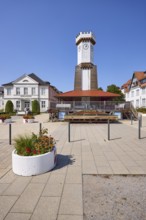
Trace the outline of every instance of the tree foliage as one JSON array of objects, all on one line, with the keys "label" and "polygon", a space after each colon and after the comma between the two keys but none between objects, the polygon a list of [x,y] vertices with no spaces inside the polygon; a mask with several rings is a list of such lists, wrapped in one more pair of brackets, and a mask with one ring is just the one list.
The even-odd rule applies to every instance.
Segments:
[{"label": "tree foliage", "polygon": [[98,90],[103,91],[102,87],[99,87]]},{"label": "tree foliage", "polygon": [[32,101],[32,113],[35,114],[40,114],[40,105],[38,101],[37,100],[33,100],[35,101]]},{"label": "tree foliage", "polygon": [[119,87],[114,84],[110,84],[112,85],[107,86],[107,92],[116,93],[114,94],[118,94],[121,96],[114,98],[114,100],[119,101],[125,101],[125,96],[122,92]]},{"label": "tree foliage", "polygon": [[14,109],[14,106],[11,100],[8,100],[5,107],[5,112],[9,113],[13,113]]}]

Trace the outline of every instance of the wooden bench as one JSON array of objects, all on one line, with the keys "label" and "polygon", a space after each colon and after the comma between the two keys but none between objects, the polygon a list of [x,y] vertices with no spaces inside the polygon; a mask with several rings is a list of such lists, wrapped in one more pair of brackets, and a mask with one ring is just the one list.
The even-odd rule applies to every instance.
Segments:
[{"label": "wooden bench", "polygon": [[117,116],[109,115],[89,115],[91,116],[87,115],[89,116],[83,115],[66,115],[64,118],[65,121],[76,122],[95,122],[100,121],[102,122],[110,120],[111,121],[117,121],[118,119],[118,117]]}]

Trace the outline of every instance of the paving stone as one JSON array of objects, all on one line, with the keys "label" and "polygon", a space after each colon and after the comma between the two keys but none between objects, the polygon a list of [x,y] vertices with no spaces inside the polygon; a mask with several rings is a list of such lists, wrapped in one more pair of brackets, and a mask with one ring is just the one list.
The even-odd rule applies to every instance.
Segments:
[{"label": "paving stone", "polygon": [[83,216],[79,215],[81,216],[77,215],[59,215],[57,219],[58,220],[83,220]]},{"label": "paving stone", "polygon": [[4,191],[8,188],[9,184],[3,183],[4,184],[0,183],[0,195],[2,195]]},{"label": "paving stone", "polygon": [[46,183],[48,180],[51,174],[51,172],[46,172],[48,173],[40,174],[42,175],[33,176],[31,180],[32,183]]},{"label": "paving stone", "polygon": [[82,185],[80,184],[65,184],[63,193],[62,197],[59,211],[59,215],[67,215],[65,214],[74,215],[81,215],[83,214],[82,199]]},{"label": "paving stone", "polygon": [[128,171],[129,169],[130,174],[146,174],[146,169],[145,171],[139,166],[134,167],[136,166],[127,166]]},{"label": "paving stone", "polygon": [[82,164],[82,173],[85,174],[97,174],[97,170],[95,164],[93,160],[88,160],[84,161],[83,159]]},{"label": "paving stone", "polygon": [[43,191],[42,196],[59,196],[57,197],[61,196],[63,188],[64,181],[65,179],[65,175],[57,174],[52,173],[49,179],[49,180],[46,185]]},{"label": "paving stone", "polygon": [[98,166],[97,168],[98,174],[114,174],[113,171],[110,166],[104,166],[106,167],[102,166]]},{"label": "paving stone", "polygon": [[130,173],[123,164],[119,161],[109,161],[109,163],[115,175],[116,174],[129,174]]},{"label": "paving stone", "polygon": [[17,196],[21,195],[24,190],[30,181],[31,179],[31,177],[17,177],[12,184],[10,184],[6,191],[2,194],[5,195],[11,195],[9,196],[13,195]]},{"label": "paving stone", "polygon": [[5,174],[3,178],[0,179],[0,183],[11,183],[15,180],[16,176],[11,169],[10,171],[7,171],[9,172]]},{"label": "paving stone", "polygon": [[30,183],[17,201],[15,205],[13,206],[12,211],[13,212],[19,212],[28,213],[32,213],[38,201],[44,187],[44,184],[40,184]]},{"label": "paving stone", "polygon": [[12,207],[16,201],[18,197],[16,196],[0,196],[0,220],[3,220],[9,211]]},{"label": "paving stone", "polygon": [[37,205],[31,218],[31,220],[48,220],[46,219],[52,220],[56,220],[60,201],[60,197],[41,197]]},{"label": "paving stone", "polygon": [[8,214],[5,219],[6,220],[29,220],[31,216],[31,214],[21,213],[8,213]]}]

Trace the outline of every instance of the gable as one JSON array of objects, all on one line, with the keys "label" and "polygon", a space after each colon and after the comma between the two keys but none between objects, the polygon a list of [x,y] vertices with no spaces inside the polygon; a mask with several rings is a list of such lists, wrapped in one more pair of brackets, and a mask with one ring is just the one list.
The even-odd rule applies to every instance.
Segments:
[{"label": "gable", "polygon": [[26,75],[24,76],[23,77],[18,79],[15,81],[13,81],[13,84],[37,84],[39,83],[27,75]]}]

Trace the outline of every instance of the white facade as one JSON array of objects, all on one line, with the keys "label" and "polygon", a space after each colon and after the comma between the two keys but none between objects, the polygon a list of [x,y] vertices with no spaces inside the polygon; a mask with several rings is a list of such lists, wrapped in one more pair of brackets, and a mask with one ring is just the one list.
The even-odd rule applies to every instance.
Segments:
[{"label": "white facade", "polygon": [[144,107],[146,107],[146,87],[143,88],[137,87],[133,88],[131,88],[129,92],[125,93],[125,97],[126,101],[130,101],[133,105],[135,108]]},{"label": "white facade", "polygon": [[90,84],[91,80],[91,70],[89,69],[83,69],[82,72],[82,90],[90,90],[91,88],[91,82]]},{"label": "white facade", "polygon": [[93,65],[94,61],[94,48],[91,42],[82,42],[78,45],[77,54],[77,65],[81,64],[82,63],[92,63]]},{"label": "white facade", "polygon": [[20,111],[24,111],[25,108],[30,108],[28,109],[32,110],[32,101],[36,100],[39,102],[40,106],[40,112],[44,112],[48,110],[50,107],[50,101],[52,97],[50,97],[51,93],[50,92],[50,84],[49,82],[45,82],[43,81],[34,74],[30,74],[28,75],[24,75],[18,79],[10,83],[2,85],[4,86],[4,109],[8,100],[10,100],[13,102],[14,108],[15,110]]},{"label": "white facade", "polygon": [[133,75],[132,80],[130,80],[122,86],[122,91],[125,95],[125,97],[126,101],[130,101],[133,105],[135,108],[146,107],[146,72],[135,72]]},{"label": "white facade", "polygon": [[0,90],[0,110],[3,110],[4,108],[4,95],[2,90]]},{"label": "white facade", "polygon": [[78,36],[76,37],[77,53],[77,65],[81,65],[82,66],[81,75],[82,75],[81,78],[82,78],[81,87],[82,90],[91,90],[91,69],[94,63],[94,50],[95,38],[92,32],[80,32]]}]

